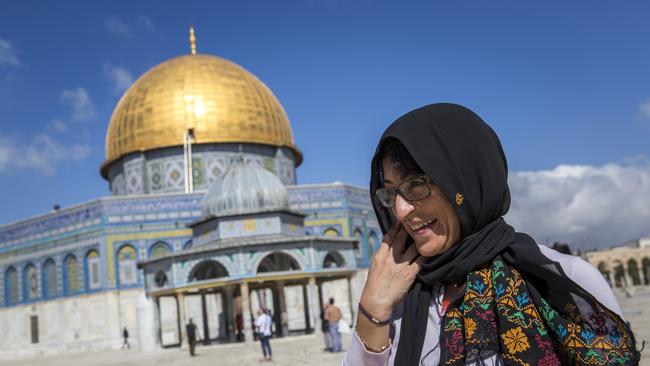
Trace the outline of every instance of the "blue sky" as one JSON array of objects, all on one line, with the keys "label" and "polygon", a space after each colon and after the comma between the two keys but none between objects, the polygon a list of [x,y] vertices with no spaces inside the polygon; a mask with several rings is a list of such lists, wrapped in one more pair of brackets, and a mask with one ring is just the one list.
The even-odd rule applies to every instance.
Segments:
[{"label": "blue sky", "polygon": [[[621,210],[632,199],[640,206],[632,212],[635,226],[609,239],[618,241],[650,233],[650,172],[648,160],[650,153],[650,3],[643,1],[609,2],[429,1],[178,1],[44,2],[4,1],[0,18],[0,224],[49,211],[54,203],[66,206],[108,195],[108,186],[99,174],[107,123],[121,92],[143,72],[166,59],[189,52],[187,27],[191,21],[196,27],[199,51],[230,59],[257,75],[274,91],[290,118],[297,145],[306,157],[298,172],[299,183],[344,182],[367,186],[370,159],[380,133],[392,120],[411,109],[431,102],[450,101],[468,105],[490,123],[501,137],[510,165],[515,197],[521,197],[514,213],[527,212],[546,203],[565,199],[555,196],[541,197],[526,187],[549,186],[575,177],[579,183],[568,194],[565,216],[582,216],[593,209],[592,200],[615,190],[620,196],[606,196],[615,206],[601,206],[602,210]],[[606,215],[593,222],[539,233],[538,240],[594,240],[584,234],[592,227],[607,227],[610,219]],[[557,206],[551,212],[539,211],[534,222],[512,218],[526,229],[557,211]],[[632,170],[632,177],[621,184],[610,167]],[[560,234],[568,229],[584,233],[574,237]],[[569,211],[586,195],[581,211]],[[596,184],[591,192],[581,190],[588,182]],[[626,197],[632,191],[641,196]],[[610,186],[597,183],[604,179]]]}]

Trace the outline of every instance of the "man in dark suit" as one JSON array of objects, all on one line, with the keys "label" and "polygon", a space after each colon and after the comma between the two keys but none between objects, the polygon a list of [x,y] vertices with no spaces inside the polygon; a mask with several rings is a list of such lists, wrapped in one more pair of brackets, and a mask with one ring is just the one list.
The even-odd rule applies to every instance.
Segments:
[{"label": "man in dark suit", "polygon": [[193,318],[189,318],[189,322],[186,326],[186,333],[189,347],[189,351],[191,356],[195,356],[196,336],[196,326],[193,322]]}]

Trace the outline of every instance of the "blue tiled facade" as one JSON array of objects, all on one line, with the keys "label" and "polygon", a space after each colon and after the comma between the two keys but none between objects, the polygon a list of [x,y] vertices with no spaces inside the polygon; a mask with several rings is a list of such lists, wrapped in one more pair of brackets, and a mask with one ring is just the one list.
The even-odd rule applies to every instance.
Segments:
[{"label": "blue tiled facade", "polygon": [[[118,196],[102,198],[10,224],[0,226],[0,304],[4,307],[102,291],[142,287],[144,283],[141,271],[135,269],[135,262],[151,258],[153,246],[164,246],[174,253],[192,247],[192,232],[187,225],[200,219],[203,193],[167,194],[140,196]],[[356,237],[359,241],[359,248],[355,255],[356,267],[366,267],[381,234],[374,216],[366,189],[335,183],[333,184],[288,186],[290,209],[306,214],[304,235],[331,235],[335,232],[342,237]],[[100,263],[96,277],[100,284],[92,289],[87,255],[96,250]],[[55,263],[55,289],[49,289],[49,274],[45,273],[46,263]],[[118,260],[122,249],[129,247],[134,249],[136,258],[131,262]],[[72,255],[76,261],[76,273],[69,273],[65,260]],[[26,270],[31,265],[36,269],[27,279]],[[35,282],[36,286],[29,298],[30,286]],[[17,274],[10,279],[5,277],[13,271]],[[76,281],[76,290],[68,286]],[[128,273],[133,268],[133,274]]]}]

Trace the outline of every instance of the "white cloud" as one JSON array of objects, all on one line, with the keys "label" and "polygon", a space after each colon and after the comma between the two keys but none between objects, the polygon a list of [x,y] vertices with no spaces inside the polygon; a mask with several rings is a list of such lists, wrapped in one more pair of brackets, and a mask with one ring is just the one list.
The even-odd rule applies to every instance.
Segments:
[{"label": "white cloud", "polygon": [[31,142],[25,144],[21,142],[20,144],[13,138],[0,135],[0,174],[6,172],[18,169],[27,169],[34,170],[45,175],[53,175],[56,171],[57,165],[71,161],[79,161],[88,157],[91,150],[89,146],[76,144],[72,145],[66,145],[56,141],[46,134],[39,134],[34,137]]},{"label": "white cloud", "polygon": [[647,99],[639,105],[639,114],[640,112],[642,118],[649,119],[650,121],[650,98]]},{"label": "white cloud", "polygon": [[130,27],[125,23],[117,16],[113,16],[105,19],[105,27],[109,33],[114,35],[123,37],[128,38],[132,38],[132,33]]},{"label": "white cloud", "polygon": [[66,103],[69,104],[72,109],[72,121],[85,121],[94,118],[96,114],[94,104],[86,89],[82,87],[78,87],[75,89],[64,89],[61,95],[61,100]]},{"label": "white cloud", "polygon": [[636,238],[650,235],[650,161],[645,158],[636,158],[620,163],[613,163],[602,166],[574,165],[561,165],[552,170],[512,172],[509,181],[512,197],[511,209],[506,219],[519,231],[530,233],[539,243],[560,241],[572,243],[575,250],[605,246],[614,246]]},{"label": "white cloud", "polygon": [[13,66],[22,66],[22,62],[18,59],[17,53],[11,42],[7,40],[0,38],[0,66],[6,65]]},{"label": "white cloud", "polygon": [[124,68],[120,66],[116,66],[108,62],[105,62],[103,70],[104,74],[112,81],[114,85],[113,89],[115,93],[120,93],[124,91],[132,84],[134,79],[131,73]]},{"label": "white cloud", "polygon": [[140,15],[137,19],[137,23],[144,27],[147,31],[152,33],[155,31],[155,27],[153,21],[148,17],[144,15]]},{"label": "white cloud", "polygon": [[68,126],[63,119],[59,118],[54,118],[48,123],[47,128],[58,132],[64,132],[68,130]]}]

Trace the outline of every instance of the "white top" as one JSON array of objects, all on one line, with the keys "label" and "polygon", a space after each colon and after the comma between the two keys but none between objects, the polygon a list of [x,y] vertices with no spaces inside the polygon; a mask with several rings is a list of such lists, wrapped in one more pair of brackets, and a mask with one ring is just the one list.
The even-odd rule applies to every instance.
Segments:
[{"label": "white top", "polygon": [[[619,305],[611,288],[602,275],[596,268],[581,258],[560,253],[547,247],[540,245],[541,252],[548,258],[559,263],[567,276],[597,299],[603,305],[622,317],[622,313]],[[351,344],[342,362],[342,366],[394,366],[394,360],[399,342],[403,307],[403,301],[394,309],[391,321],[391,326],[395,333],[392,339],[392,347],[381,353],[368,352],[363,345],[354,331]],[[444,294],[443,287],[434,289],[434,295],[429,310],[427,328],[420,361],[420,366],[438,365],[440,360],[439,340],[440,336],[440,318],[436,303],[441,303]],[[485,365],[503,365],[502,360],[497,356],[484,360]]]},{"label": "white top", "polygon": [[268,314],[264,313],[263,313],[256,318],[255,322],[255,326],[258,330],[259,333],[265,336],[271,336],[272,334],[271,327],[272,329],[272,319]]}]

